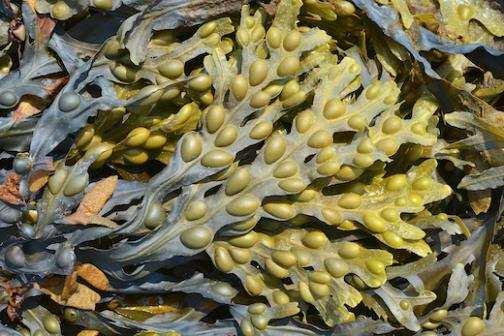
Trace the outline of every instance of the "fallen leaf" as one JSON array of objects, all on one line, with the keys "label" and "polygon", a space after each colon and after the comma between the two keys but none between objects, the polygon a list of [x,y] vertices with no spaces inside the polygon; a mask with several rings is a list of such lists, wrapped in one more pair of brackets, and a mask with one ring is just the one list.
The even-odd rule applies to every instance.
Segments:
[{"label": "fallen leaf", "polygon": [[68,76],[63,76],[65,77],[53,78],[47,78],[42,81],[41,84],[43,88],[49,95],[53,95],[59,92],[62,87],[68,82]]},{"label": "fallen leaf", "polygon": [[7,203],[14,204],[22,204],[22,199],[19,190],[19,185],[21,178],[20,176],[13,172],[9,172],[6,177],[4,181],[0,186],[0,200],[1,200]]},{"label": "fallen leaf", "polygon": [[115,226],[114,222],[105,219],[97,215],[110,197],[112,196],[117,184],[118,177],[114,175],[100,181],[95,184],[92,189],[87,192],[83,198],[76,212],[67,217],[66,220],[69,224],[79,224],[86,225],[91,223],[95,224],[99,224],[107,226]]},{"label": "fallen leaf", "polygon": [[31,116],[39,113],[42,109],[42,107],[35,97],[27,96],[22,99],[15,110],[13,111],[12,116],[12,121],[17,122],[23,120]]},{"label": "fallen leaf", "polygon": [[61,294],[62,300],[66,300],[71,297],[72,294],[76,292],[77,288],[77,276],[76,272],[72,272],[70,275],[65,278],[65,280]]},{"label": "fallen leaf", "polygon": [[8,316],[11,321],[16,321],[19,317],[20,312],[20,308],[25,298],[25,292],[28,291],[28,288],[24,286],[20,286],[19,283],[15,283],[5,278],[1,277],[0,280],[0,288],[8,300],[7,301],[7,306],[5,310]]},{"label": "fallen leaf", "polygon": [[96,292],[88,287],[82,284],[78,283],[76,292],[71,296],[70,296],[66,302],[66,305],[77,308],[89,310],[95,310],[95,304],[101,300],[101,296]]},{"label": "fallen leaf", "polygon": [[105,275],[100,269],[95,266],[87,263],[77,266],[75,271],[79,277],[83,278],[87,282],[97,289],[105,291],[109,289],[109,281]]},{"label": "fallen leaf", "polygon": [[[36,96],[30,95],[26,95],[22,97],[20,102],[16,108],[12,113],[12,121],[17,122],[25,119],[38,113],[44,109],[46,104],[43,99]],[[45,78],[41,80],[41,84],[42,88],[46,91],[48,95],[53,95],[60,91],[63,86],[68,82],[68,75],[63,77],[53,78]],[[54,21],[49,20],[54,26]],[[47,28],[41,27],[47,29]]]},{"label": "fallen leaf", "polygon": [[490,207],[491,203],[491,190],[488,189],[484,190],[473,191],[469,190],[468,193],[469,202],[471,207],[475,213],[477,215],[481,213],[486,213]]},{"label": "fallen leaf", "polygon": [[[37,27],[36,27],[38,31],[37,38],[40,40],[37,42],[41,43],[49,39],[55,26],[57,21],[48,16],[37,16]],[[28,2],[31,3],[31,1]]]},{"label": "fallen leaf", "polygon": [[50,296],[53,301],[61,305],[88,310],[94,310],[96,304],[101,300],[101,296],[96,292],[83,284],[76,282],[76,273],[75,273],[65,278],[57,277],[50,278],[35,286],[42,292]]}]

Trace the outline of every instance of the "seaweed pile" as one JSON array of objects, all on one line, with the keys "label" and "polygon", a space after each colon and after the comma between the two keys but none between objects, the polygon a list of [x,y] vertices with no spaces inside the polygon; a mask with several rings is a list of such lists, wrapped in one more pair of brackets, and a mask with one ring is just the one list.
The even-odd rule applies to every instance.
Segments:
[{"label": "seaweed pile", "polygon": [[267,2],[192,0],[121,1],[117,0],[33,0],[24,2],[4,0],[0,4],[0,335],[37,336],[66,335],[92,336],[101,335],[448,335],[479,336],[504,334],[504,198],[504,81],[503,63],[504,10],[497,2],[481,0],[283,0]]}]

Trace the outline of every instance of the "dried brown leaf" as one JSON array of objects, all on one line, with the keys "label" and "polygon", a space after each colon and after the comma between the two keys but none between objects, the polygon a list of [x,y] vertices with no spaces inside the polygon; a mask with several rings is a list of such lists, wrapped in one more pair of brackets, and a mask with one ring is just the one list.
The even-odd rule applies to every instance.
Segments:
[{"label": "dried brown leaf", "polygon": [[66,305],[71,306],[77,308],[89,310],[95,310],[95,304],[101,300],[101,296],[96,292],[88,287],[82,284],[78,283],[76,292],[71,296],[70,296],[66,302]]},{"label": "dried brown leaf", "polygon": [[96,292],[85,285],[77,282],[77,274],[74,272],[73,274],[65,278],[57,277],[50,278],[36,286],[42,292],[50,296],[53,301],[64,306],[69,306],[81,309],[94,310],[96,304],[101,300],[101,296]]},{"label": "dried brown leaf", "polygon": [[109,281],[105,275],[100,269],[95,266],[87,263],[77,266],[75,271],[79,277],[83,278],[83,279],[94,287],[100,290],[107,290],[109,287]]},{"label": "dried brown leaf", "polygon": [[41,39],[47,39],[50,37],[53,30],[56,25],[56,20],[52,19],[51,17],[45,16],[37,16],[37,28],[39,32],[39,35]]},{"label": "dried brown leaf", "polygon": [[472,208],[476,215],[480,214],[481,213],[485,213],[489,210],[491,203],[491,190],[487,189],[486,190],[474,191],[468,191],[468,196],[471,208]]},{"label": "dried brown leaf", "polygon": [[20,176],[13,172],[9,172],[6,177],[4,181],[0,186],[0,200],[1,200],[7,203],[14,204],[18,204],[22,203],[22,199],[19,190],[19,185],[21,178]]},{"label": "dried brown leaf", "polygon": [[71,224],[81,224],[85,225],[90,223],[108,226],[114,226],[116,224],[99,216],[97,216],[100,211],[112,194],[116,187],[118,178],[114,175],[97,182],[93,188],[86,193],[79,206],[76,212],[66,218],[66,221]]},{"label": "dried brown leaf", "polygon": [[38,103],[34,97],[32,97],[28,96],[27,98],[23,98],[23,99],[19,104],[15,110],[13,111],[12,116],[13,121],[20,121],[25,119],[40,112],[42,108],[39,102]]},{"label": "dried brown leaf", "polygon": [[42,83],[43,88],[49,95],[53,95],[58,93],[63,86],[68,82],[68,76],[63,76],[65,77],[53,78],[48,79]]},{"label": "dried brown leaf", "polygon": [[65,280],[63,288],[61,292],[61,297],[64,301],[71,297],[72,294],[76,292],[77,288],[77,275],[74,271],[73,273],[66,277]]}]

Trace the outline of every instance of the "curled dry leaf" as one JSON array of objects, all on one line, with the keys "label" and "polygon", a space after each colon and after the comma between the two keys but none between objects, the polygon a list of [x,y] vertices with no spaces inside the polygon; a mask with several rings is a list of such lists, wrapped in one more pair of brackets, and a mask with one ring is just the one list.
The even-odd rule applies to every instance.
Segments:
[{"label": "curled dry leaf", "polygon": [[19,185],[21,180],[20,176],[13,172],[9,172],[6,176],[2,184],[0,184],[0,200],[14,205],[22,203],[21,195],[19,189]]},{"label": "curled dry leaf", "polygon": [[71,215],[65,218],[66,222],[73,224],[82,224],[86,225],[91,223],[114,227],[117,225],[113,222],[105,219],[98,215],[105,204],[112,195],[117,185],[118,177],[116,176],[111,176],[98,182],[85,194],[76,211]]},{"label": "curled dry leaf", "polygon": [[485,213],[489,210],[491,203],[492,198],[491,197],[491,190],[478,190],[476,191],[468,190],[469,204],[477,216],[481,213]]},{"label": "curled dry leaf", "polygon": [[96,304],[101,300],[101,296],[96,292],[84,284],[78,282],[77,275],[75,272],[65,278],[57,277],[50,278],[38,285],[38,289],[42,292],[50,296],[53,301],[61,305],[88,310],[94,310]]},{"label": "curled dry leaf", "polygon": [[87,264],[82,264],[76,267],[75,272],[79,277],[83,279],[97,289],[105,291],[109,288],[109,282],[107,278],[103,272],[98,268],[92,264],[86,263]]},{"label": "curled dry leaf", "polygon": [[40,112],[42,108],[36,105],[41,105],[35,99],[31,97],[26,97],[28,98],[23,98],[23,99],[19,104],[17,108],[13,111],[12,116],[12,120],[15,122],[22,120],[23,120]]},{"label": "curled dry leaf", "polygon": [[[39,289],[44,293],[50,295],[51,299],[61,305],[88,310],[94,310],[96,303],[100,302],[101,298],[100,294],[88,286],[88,284],[99,290],[106,291],[109,287],[109,283],[107,277],[98,268],[91,264],[80,264],[71,274],[64,278],[60,277],[54,277],[50,278],[38,285]],[[83,284],[82,280],[86,281]]]}]

